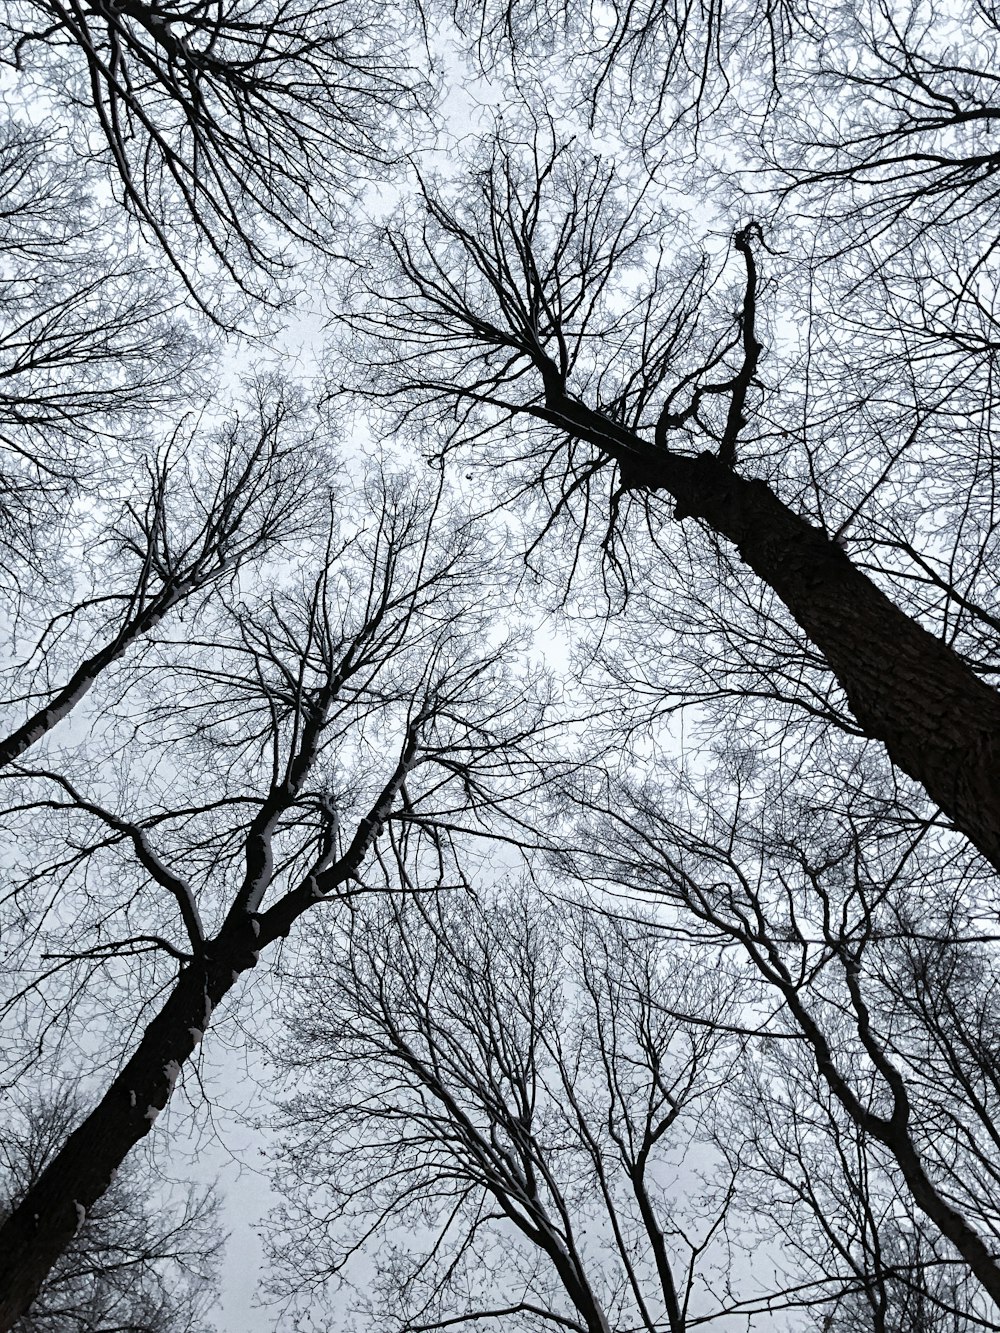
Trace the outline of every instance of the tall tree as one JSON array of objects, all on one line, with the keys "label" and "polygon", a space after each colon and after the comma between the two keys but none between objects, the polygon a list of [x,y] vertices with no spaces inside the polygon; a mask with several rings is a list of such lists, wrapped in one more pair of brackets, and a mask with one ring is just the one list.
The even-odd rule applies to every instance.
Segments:
[{"label": "tall tree", "polygon": [[[343,225],[368,173],[385,169],[427,103],[408,16],[387,22],[364,5],[106,6],[22,0],[4,22],[14,115],[3,136],[0,538],[16,645],[3,785],[9,857],[7,1014],[25,1022],[6,1047],[15,1070],[75,1012],[92,1022],[91,994],[119,1001],[139,1045],[108,1034],[109,1089],[0,1230],[0,1327],[9,1327],[130,1146],[147,1132],[218,1002],[313,903],[411,883],[414,863],[440,888],[463,879],[448,840],[454,825],[490,826],[498,804],[542,783],[529,754],[538,717],[527,682],[500,670],[498,556],[457,524],[436,544],[420,496],[383,485],[322,521],[331,461],[274,381],[231,429],[201,393],[205,346],[181,315],[171,269],[200,317],[226,327],[254,300],[277,304],[303,243],[351,259],[344,352],[362,392],[440,468],[486,444],[503,499],[531,510],[533,570],[566,586],[566,563],[601,634],[586,668],[616,708],[611,748],[639,772],[657,755],[659,778],[570,794],[593,817],[581,866],[618,892],[655,893],[699,940],[738,945],[774,994],[837,1112],[898,1171],[931,1236],[997,1297],[994,1086],[990,1023],[993,967],[988,880],[961,838],[1000,868],[995,470],[994,96],[998,24],[990,6],[971,4],[959,24],[930,6],[629,6],[613,15],[576,5],[454,6],[459,25],[484,37],[502,99],[504,59],[517,65],[501,127],[438,182],[423,176],[388,225]],[[664,721],[694,703],[715,792],[663,764]],[[543,83],[545,117],[523,107],[553,50],[584,60],[583,87]],[[716,211],[697,231],[671,213],[668,177]],[[177,424],[190,393],[213,419],[204,431]],[[582,103],[601,138],[594,151],[572,140]],[[616,580],[631,594],[627,617],[604,616]],[[876,1268],[863,1299],[900,1276]],[[35,596],[26,573],[45,575],[50,606]],[[731,185],[742,167],[754,172],[751,196]],[[869,743],[883,744],[897,771],[887,775]],[[569,559],[551,558],[558,529],[568,538]],[[69,712],[91,737],[69,744]]]},{"label": "tall tree", "polygon": [[[347,1312],[353,1272],[362,1274],[356,1310],[371,1326],[411,1332],[494,1323],[514,1329],[562,1328],[593,1333],[621,1327],[678,1332],[744,1311],[780,1305],[780,1297],[750,1277],[735,1291],[731,1209],[737,1172],[704,1170],[682,1203],[673,1184],[702,1143],[710,1105],[741,1059],[741,1042],[716,1021],[731,1005],[731,983],[652,931],[650,922],[602,920],[566,903],[546,905],[531,888],[478,897],[385,899],[362,906],[346,926],[318,940],[311,967],[316,978],[275,1054],[296,1090],[281,1113],[286,1140],[279,1171],[287,1201],[275,1231],[275,1286],[295,1308]],[[404,1229],[418,1237],[401,1249],[396,1238]]]},{"label": "tall tree", "polygon": [[544,711],[532,678],[506,670],[506,642],[489,633],[488,620],[504,592],[495,549],[465,523],[443,521],[440,496],[397,480],[375,479],[365,491],[333,501],[317,547],[306,539],[296,565],[253,593],[223,585],[176,637],[164,634],[121,709],[110,708],[94,743],[111,761],[94,767],[94,749],[47,764],[45,751],[4,770],[7,827],[30,849],[7,892],[18,925],[4,1009],[23,1016],[21,1064],[94,993],[118,1009],[108,1037],[111,1074],[104,1096],[67,1138],[0,1228],[0,1327],[8,1328],[24,1311],[77,1227],[79,1215],[100,1199],[127,1153],[150,1129],[207,1030],[214,1010],[265,951],[289,937],[300,918],[382,888],[381,864],[430,861],[431,884],[447,885],[454,875],[447,830],[456,820],[488,831],[499,803],[539,784],[531,743]]},{"label": "tall tree", "polygon": [[255,301],[274,302],[294,266],[290,240],[329,245],[329,223],[344,218],[344,201],[357,197],[358,181],[383,172],[397,154],[395,127],[409,133],[429,101],[429,84],[421,66],[417,19],[398,9],[391,24],[364,0],[326,0],[320,4],[243,0],[236,4],[77,4],[54,0],[24,0],[9,7],[1,30],[0,58],[19,72],[18,89],[51,105],[57,133],[68,116],[87,156],[103,168],[122,206],[167,257],[195,302],[211,318],[226,323],[233,282]]},{"label": "tall tree", "polygon": [[745,1193],[780,1231],[780,1245],[771,1245],[788,1282],[793,1282],[807,1316],[800,1326],[811,1331],[901,1333],[907,1329],[961,1333],[994,1326],[991,1308],[974,1276],[918,1209],[883,1147],[847,1116],[801,1043],[793,1039],[794,1028],[778,1028],[765,1055],[744,1065],[746,1080],[739,1088],[730,1084],[727,1129],[719,1143],[725,1153],[737,1153],[743,1168]]},{"label": "tall tree", "polygon": [[[15,1324],[16,1333],[93,1333],[97,1329],[137,1333],[206,1333],[206,1310],[214,1294],[216,1263],[223,1244],[218,1206],[211,1190],[191,1188],[178,1204],[163,1184],[153,1185],[143,1162],[126,1162],[102,1200],[84,1217],[30,1312]],[[0,1153],[0,1179],[5,1201],[3,1214],[28,1190],[78,1119],[81,1109],[65,1091],[54,1097],[20,1095],[15,1112],[6,1117],[4,1141]]]},{"label": "tall tree", "polygon": [[316,522],[315,483],[311,473],[321,460],[303,405],[289,385],[272,376],[246,386],[248,401],[215,430],[176,424],[169,439],[135,460],[138,475],[117,486],[106,483],[100,521],[90,524],[76,508],[81,531],[66,542],[62,561],[75,557],[73,575],[64,579],[76,594],[54,612],[47,596],[16,595],[17,646],[29,639],[25,655],[8,670],[8,705],[18,718],[0,740],[0,767],[11,764],[67,718],[98,682],[159,626],[170,612],[208,594],[220,581],[236,579],[244,567],[272,557]]},{"label": "tall tree", "polygon": [[[948,849],[946,835],[892,821],[893,803],[878,791],[877,768],[864,770],[849,800],[837,788],[825,809],[820,798],[828,778],[816,764],[803,777],[816,795],[804,802],[795,783],[786,792],[772,785],[773,769],[731,761],[696,784],[678,777],[676,793],[663,784],[593,786],[575,793],[576,808],[589,812],[580,830],[579,860],[564,860],[589,882],[669,902],[704,940],[738,949],[774,997],[773,1038],[792,1042],[800,1054],[782,1059],[762,1049],[764,1077],[788,1083],[789,1070],[810,1070],[808,1078],[795,1074],[794,1106],[776,1112],[794,1152],[814,1122],[829,1121],[829,1106],[849,1128],[845,1136],[863,1139],[910,1206],[927,1219],[950,1261],[956,1256],[995,1304],[1000,1302],[1000,1266],[997,1256],[998,1219],[994,1205],[997,1129],[994,1049],[997,964],[992,899],[974,858]],[[811,1082],[820,1092],[817,1111],[800,1094]]]},{"label": "tall tree", "polygon": [[[365,239],[375,256],[359,274],[348,322],[365,337],[356,383],[394,421],[439,432],[438,458],[491,439],[508,460],[514,480],[508,494],[532,494],[549,512],[547,527],[574,507],[582,525],[595,519],[608,547],[613,546],[617,516],[628,505],[666,555],[661,576],[667,580],[688,539],[671,531],[671,518],[688,525],[703,566],[718,560],[720,588],[746,566],[788,613],[773,642],[804,637],[818,667],[834,679],[856,732],[883,743],[894,764],[916,781],[994,867],[1000,867],[1000,790],[997,785],[1000,697],[979,673],[987,667],[924,608],[892,600],[894,565],[853,559],[847,534],[870,506],[893,493],[895,461],[916,492],[937,486],[944,508],[973,505],[961,472],[940,464],[943,431],[981,411],[968,395],[922,381],[919,357],[884,356],[858,392],[856,360],[843,373],[813,345],[787,348],[764,328],[786,311],[767,307],[779,277],[767,277],[767,240],[755,222],[736,229],[728,256],[702,253],[647,184],[560,139],[554,124],[544,124],[521,137],[503,127],[475,153],[458,183],[420,181],[418,201]],[[874,448],[847,461],[842,454],[867,426],[874,404],[881,418]],[[916,538],[910,541],[922,585],[937,563]],[[968,596],[966,609],[981,636],[994,631],[989,610],[976,616],[977,598]],[[817,390],[817,368],[830,372]]]}]

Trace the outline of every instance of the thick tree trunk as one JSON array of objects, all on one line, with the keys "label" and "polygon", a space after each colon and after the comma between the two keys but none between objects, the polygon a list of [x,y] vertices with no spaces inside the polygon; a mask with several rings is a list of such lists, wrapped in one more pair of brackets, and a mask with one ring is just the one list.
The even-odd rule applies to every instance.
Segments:
[{"label": "thick tree trunk", "polygon": [[630,488],[667,491],[676,501],[677,518],[697,517],[736,546],[742,559],[775,592],[824,657],[846,695],[858,723],[868,736],[884,743],[892,763],[917,781],[995,868],[1000,869],[1000,695],[977,676],[959,655],[898,608],[825,534],[785,505],[763,481],[744,478],[709,452],[693,458],[660,449],[572,399],[553,391],[539,416],[591,442],[617,461]]},{"label": "thick tree trunk", "polygon": [[1000,695],[978,677],[956,653],[899,609],[827,536],[787,508],[763,482],[738,477],[709,455],[694,460],[671,458],[664,467],[664,482],[683,511],[702,518],[737,546],[743,560],[776,592],[804,631],[823,654],[846,695],[855,717],[868,736],[883,742],[893,763],[918,782],[991,863],[1000,870]]},{"label": "thick tree trunk", "polygon": [[102,1196],[128,1152],[145,1136],[168,1101],[181,1068],[192,1055],[209,1022],[213,1009],[231,988],[241,972],[254,965],[259,942],[249,923],[212,951],[212,955],[183,969],[171,994],[146,1029],[140,1043],[98,1105],[74,1131],[0,1229],[0,1329],[5,1333],[26,1312],[52,1267],[80,1225],[87,1210]]}]

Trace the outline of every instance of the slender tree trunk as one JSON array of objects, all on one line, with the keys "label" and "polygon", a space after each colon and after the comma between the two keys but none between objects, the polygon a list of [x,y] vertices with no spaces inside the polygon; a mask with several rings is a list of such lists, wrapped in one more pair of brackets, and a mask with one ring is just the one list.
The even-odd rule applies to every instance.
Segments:
[{"label": "slender tree trunk", "polygon": [[870,1058],[893,1094],[893,1114],[887,1117],[875,1114],[863,1105],[838,1067],[826,1037],[803,1003],[798,988],[787,971],[766,965],[755,940],[733,931],[742,941],[759,972],[780,989],[787,1005],[811,1049],[819,1075],[856,1126],[886,1147],[897,1163],[915,1203],[951,1243],[1000,1310],[1000,1260],[969,1221],[949,1201],[928,1176],[908,1128],[910,1109],[905,1082],[886,1055],[875,1050],[857,985],[852,987],[858,1032]]},{"label": "slender tree trunk", "polygon": [[743,478],[708,452],[694,458],[659,449],[571,399],[552,395],[542,416],[587,439],[619,462],[623,476],[634,489],[665,490],[675,499],[677,518],[697,517],[736,546],[742,559],[779,597],[828,662],[865,734],[883,743],[893,763],[918,782],[996,869],[1000,870],[1000,695],[980,678],[957,653],[898,608],[825,534],[786,506],[764,481]]},{"label": "slender tree trunk", "polygon": [[169,1099],[180,1072],[208,1028],[214,1009],[244,972],[256,966],[260,951],[288,935],[301,915],[355,874],[386,820],[417,755],[419,723],[411,721],[398,763],[341,857],[319,873],[309,875],[260,915],[234,905],[217,937],[205,944],[199,956],[183,968],[170,995],[147,1027],[138,1046],[95,1109],[69,1137],[26,1195],[0,1226],[0,1333],[6,1333],[29,1307],[56,1260],[73,1237],[87,1209],[104,1193],[125,1156],[147,1133]]},{"label": "slender tree trunk", "polygon": [[670,1333],[685,1333],[686,1321],[682,1313],[665,1240],[645,1185],[645,1161],[631,1170],[631,1182],[645,1231],[650,1242],[666,1310]]},{"label": "slender tree trunk", "polygon": [[65,718],[87,694],[105,669],[122,656],[133,643],[156,627],[173,607],[179,603],[195,586],[193,580],[187,580],[163,591],[145,611],[126,622],[113,639],[81,663],[64,686],[53,693],[47,703],[7,736],[0,740],[0,767],[13,762]]},{"label": "slender tree trunk", "polygon": [[1000,1266],[997,1255],[992,1252],[979,1234],[934,1186],[923,1167],[918,1154],[908,1136],[888,1133],[882,1139],[895,1158],[916,1204],[957,1250],[996,1305],[1000,1310]]},{"label": "slender tree trunk", "polygon": [[559,1243],[545,1246],[563,1284],[564,1289],[585,1323],[588,1333],[611,1333],[611,1327],[603,1309],[597,1299],[576,1256],[568,1254]]}]

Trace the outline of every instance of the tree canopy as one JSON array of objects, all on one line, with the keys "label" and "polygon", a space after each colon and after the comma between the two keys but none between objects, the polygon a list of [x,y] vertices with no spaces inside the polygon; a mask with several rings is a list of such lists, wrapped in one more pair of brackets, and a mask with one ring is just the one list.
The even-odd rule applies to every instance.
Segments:
[{"label": "tree canopy", "polygon": [[[17,0],[0,23],[0,604],[3,608],[1,1088],[48,1137],[28,1172],[13,1147],[0,1239],[0,1329],[27,1327],[78,1281],[85,1225],[111,1206],[146,1227],[137,1151],[181,1083],[196,1102],[201,1043],[261,977],[250,1040],[295,1087],[268,1087],[285,1203],[273,1226],[266,1290],[301,1328],[551,1328],[682,1333],[698,1324],[880,1332],[1000,1328],[996,874],[1000,869],[1000,599],[996,449],[998,13],[987,3],[584,3],[580,0],[415,4]],[[108,1291],[110,1239],[94,1241],[94,1292]],[[154,1291],[174,1259],[153,1247],[143,1277]],[[98,1293],[84,1328],[119,1318]],[[207,1235],[212,1213],[199,1202],[183,1225]]]}]

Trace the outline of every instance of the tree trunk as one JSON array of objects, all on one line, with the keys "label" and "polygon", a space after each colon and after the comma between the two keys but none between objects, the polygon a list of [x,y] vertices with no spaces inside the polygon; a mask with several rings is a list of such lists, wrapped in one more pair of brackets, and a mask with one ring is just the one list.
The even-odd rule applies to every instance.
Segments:
[{"label": "tree trunk", "polygon": [[317,875],[311,874],[260,915],[235,905],[216,938],[204,945],[202,953],[183,969],[171,994],[147,1027],[138,1046],[95,1109],[72,1134],[0,1228],[0,1333],[6,1333],[28,1308],[51,1269],[80,1224],[84,1212],[104,1193],[125,1156],[146,1134],[169,1099],[181,1068],[191,1056],[208,1027],[214,1009],[243,973],[256,965],[260,951],[288,935],[299,917],[355,874],[386,820],[417,755],[419,722],[411,719],[399,761],[367,815],[361,819],[344,855]]},{"label": "tree trunk", "polygon": [[996,1254],[992,1252],[979,1234],[933,1185],[923,1168],[918,1154],[908,1136],[894,1135],[890,1132],[880,1137],[895,1158],[917,1205],[953,1245],[992,1299],[996,1307],[1000,1310],[1000,1267]]},{"label": "tree trunk", "polygon": [[709,455],[694,460],[671,458],[664,467],[665,483],[683,510],[702,518],[736,545],[743,560],[779,596],[803,630],[823,654],[846,695],[855,717],[868,736],[883,742],[893,763],[918,782],[991,863],[1000,870],[1000,697],[954,651],[900,610],[827,536],[787,508],[763,482],[738,477]]},{"label": "tree trunk", "polygon": [[105,669],[124,654],[133,643],[156,627],[173,608],[196,586],[191,578],[164,589],[146,610],[128,621],[112,640],[82,662],[65,685],[53,693],[48,702],[0,742],[0,767],[10,764],[64,719],[87,694]]},{"label": "tree trunk", "polygon": [[568,397],[553,393],[538,415],[591,442],[619,463],[623,477],[633,489],[665,490],[675,499],[677,518],[697,517],[736,546],[743,561],[776,593],[829,664],[864,734],[883,743],[893,764],[916,780],[994,867],[1000,871],[1000,696],[954,651],[898,608],[825,534],[786,506],[764,482],[742,477],[709,452],[693,458],[660,449]]},{"label": "tree trunk", "polygon": [[685,1333],[686,1321],[682,1313],[664,1236],[647,1191],[645,1180],[645,1149],[642,1164],[634,1167],[630,1173],[634,1196],[637,1202],[644,1228],[651,1245],[667,1316],[670,1333]]},{"label": "tree trunk", "polygon": [[6,1333],[30,1306],[50,1270],[79,1227],[87,1210],[101,1197],[128,1152],[149,1132],[155,1119],[167,1103],[181,1068],[190,1059],[208,1024],[213,1009],[231,988],[241,972],[255,965],[258,940],[248,920],[244,929],[216,945],[210,956],[186,966],[165,1003],[147,1027],[138,1046],[96,1107],[71,1135],[0,1229],[0,1333]]}]

